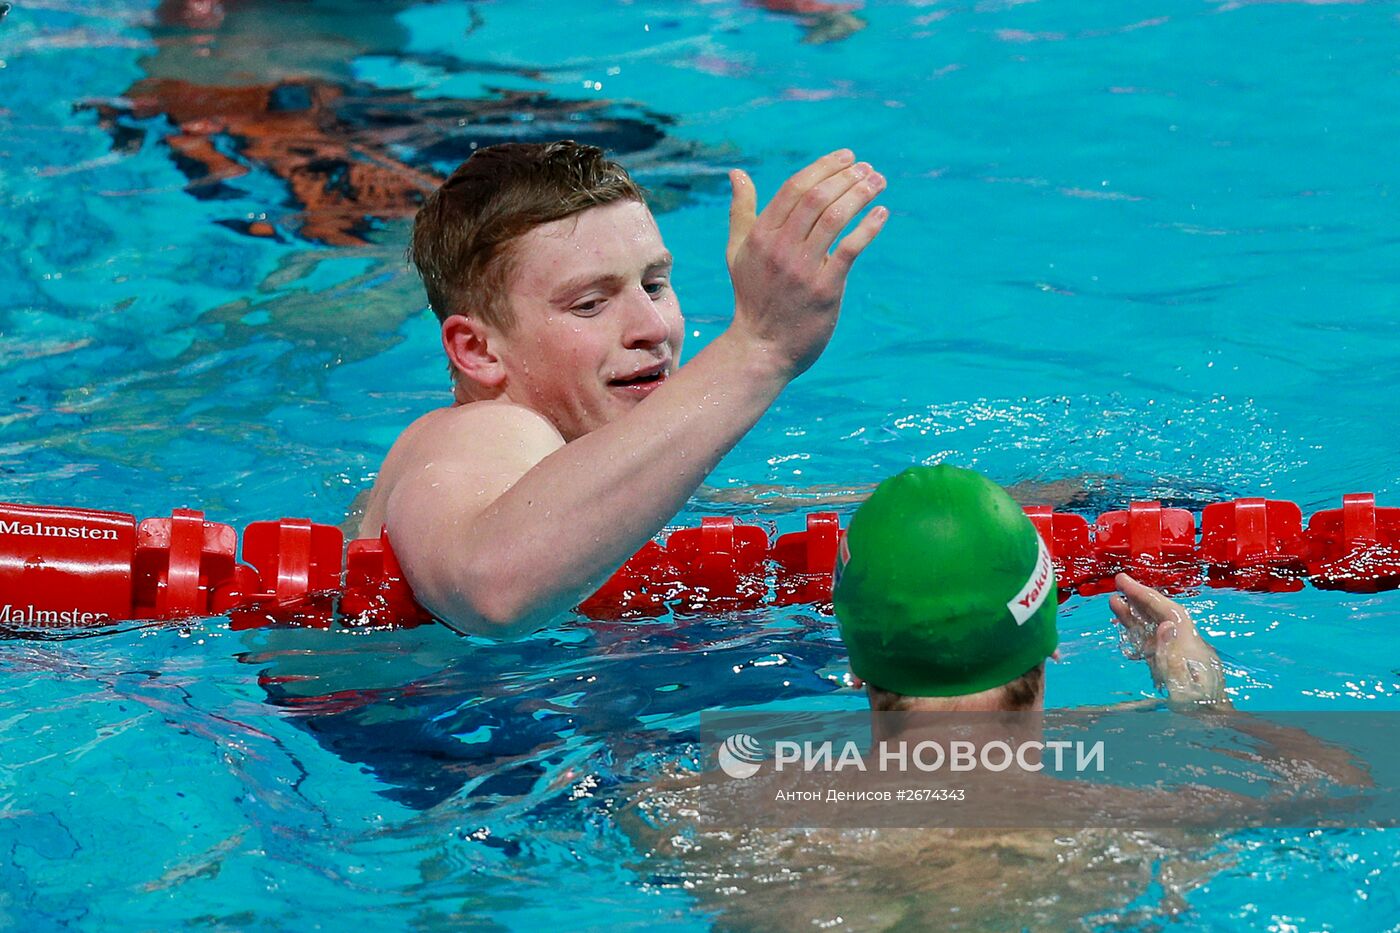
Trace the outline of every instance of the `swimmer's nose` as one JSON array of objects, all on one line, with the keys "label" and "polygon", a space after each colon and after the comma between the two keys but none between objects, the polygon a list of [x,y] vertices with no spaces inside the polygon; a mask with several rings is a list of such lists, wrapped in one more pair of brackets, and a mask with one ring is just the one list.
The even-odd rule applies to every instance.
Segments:
[{"label": "swimmer's nose", "polygon": [[657,303],[644,289],[638,288],[633,296],[629,294],[627,328],[624,334],[624,346],[630,349],[655,347],[667,342],[670,335],[670,324],[662,306]]}]

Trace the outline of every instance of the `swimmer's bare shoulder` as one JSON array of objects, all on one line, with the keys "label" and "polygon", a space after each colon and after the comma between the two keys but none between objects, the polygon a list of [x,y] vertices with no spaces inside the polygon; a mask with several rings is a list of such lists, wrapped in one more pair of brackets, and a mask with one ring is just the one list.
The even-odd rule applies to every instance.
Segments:
[{"label": "swimmer's bare shoulder", "polygon": [[[358,537],[377,537],[381,528],[392,523],[395,529],[394,546],[401,561],[430,541],[452,540],[443,534],[449,529],[459,531],[536,464],[565,444],[561,435],[547,419],[529,408],[505,401],[490,400],[438,409],[419,417],[396,439],[366,500],[358,528]],[[432,560],[415,561],[415,566],[430,565]]]}]

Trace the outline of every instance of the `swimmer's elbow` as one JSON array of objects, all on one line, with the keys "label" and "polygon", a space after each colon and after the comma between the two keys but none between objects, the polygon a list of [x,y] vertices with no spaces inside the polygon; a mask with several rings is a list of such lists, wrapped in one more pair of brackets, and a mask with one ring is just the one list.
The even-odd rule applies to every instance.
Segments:
[{"label": "swimmer's elbow", "polygon": [[442,535],[415,529],[396,529],[391,512],[388,530],[392,541],[397,533],[404,544],[398,556],[405,578],[420,605],[438,619],[459,632],[498,638],[520,637],[549,624],[554,614],[554,594],[547,577],[520,566],[520,555],[511,548],[488,545],[481,534],[463,545],[442,545]]},{"label": "swimmer's elbow", "polygon": [[535,594],[521,591],[505,583],[498,574],[473,572],[472,568],[462,568],[454,577],[452,585],[428,596],[424,603],[425,608],[450,627],[462,633],[504,638],[524,635],[546,624],[548,619],[542,616]]},{"label": "swimmer's elbow", "polygon": [[540,626],[538,620],[524,609],[499,598],[490,597],[474,601],[470,605],[460,604],[452,611],[434,614],[450,627],[464,634],[483,635],[498,638],[507,638],[526,635]]}]

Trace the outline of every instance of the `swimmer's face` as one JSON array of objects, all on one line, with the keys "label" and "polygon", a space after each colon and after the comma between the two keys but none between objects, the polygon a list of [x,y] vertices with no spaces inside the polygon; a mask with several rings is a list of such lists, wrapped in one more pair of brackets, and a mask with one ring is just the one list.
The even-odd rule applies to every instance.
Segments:
[{"label": "swimmer's face", "polygon": [[577,215],[534,228],[511,245],[515,264],[508,291],[515,322],[509,334],[498,335],[498,355],[506,371],[505,396],[542,414],[554,424],[568,442],[630,412],[674,371],[682,348],[683,318],[670,281],[671,259],[650,212],[643,204],[628,200],[588,209]]}]

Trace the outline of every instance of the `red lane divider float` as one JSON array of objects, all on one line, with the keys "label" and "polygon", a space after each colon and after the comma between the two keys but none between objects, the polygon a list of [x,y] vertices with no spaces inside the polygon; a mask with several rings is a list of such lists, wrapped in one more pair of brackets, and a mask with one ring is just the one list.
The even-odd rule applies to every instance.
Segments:
[{"label": "red lane divider float", "polygon": [[[205,520],[203,512],[177,508],[170,516],[137,520],[131,514],[84,509],[0,503],[0,628],[86,628],[127,619],[169,619],[227,613],[235,630],[278,624],[323,628],[421,625],[433,620],[416,602],[386,536],[345,543],[339,529],[302,519],[254,522],[239,537],[231,526]],[[1272,591],[1298,590],[1309,580],[1317,587],[1367,592],[1400,587],[1400,508],[1377,508],[1372,494],[1347,494],[1341,508],[1318,511],[1304,524],[1299,506],[1287,501],[1247,498],[1206,506],[1198,524],[1192,512],[1140,501],[1094,519],[1032,505],[1024,509],[1052,552],[1062,598],[1111,591],[1113,574],[1124,570],[1151,584],[1172,590],[1201,585]],[[584,614],[602,619],[658,615],[669,609],[691,612],[830,602],[831,574],[842,533],[836,513],[813,513],[803,530],[771,539],[763,528],[726,518],[704,518],[699,527],[674,530],[664,543],[649,542],[579,607]]]},{"label": "red lane divider float", "polygon": [[137,527],[133,564],[135,597],[133,606],[136,617],[166,619],[208,614],[215,611],[213,597],[215,588],[233,576],[237,565],[238,534],[231,526],[205,521],[202,512],[177,508],[169,518],[143,519]]},{"label": "red lane divider float", "polygon": [[1376,508],[1372,493],[1344,495],[1342,508],[1317,512],[1308,521],[1307,538],[1312,545],[1305,559],[1306,568],[1315,585],[1321,588],[1371,592],[1400,586],[1400,508]]},{"label": "red lane divider float", "polygon": [[775,570],[775,584],[774,603],[780,605],[829,602],[831,598],[832,572],[835,567],[841,532],[839,517],[834,513],[815,513],[807,516],[807,530],[780,536],[773,545],[771,556]]},{"label": "red lane divider float", "polygon": [[417,604],[389,543],[387,533],[381,532],[380,538],[353,540],[347,549],[345,589],[339,605],[343,619],[359,625],[390,625],[408,627],[433,622],[432,616]]},{"label": "red lane divider float", "polygon": [[1158,502],[1132,502],[1127,510],[1111,511],[1099,516],[1093,531],[1094,564],[1089,579],[1079,585],[1077,590],[1086,595],[1108,592],[1114,590],[1113,575],[1123,570],[1163,588],[1178,589],[1200,584],[1200,570],[1195,559],[1196,547],[1195,516],[1185,509],[1162,508]]},{"label": "red lane divider float", "polygon": [[1202,515],[1202,533],[1199,553],[1201,562],[1206,566],[1207,582],[1214,587],[1232,586],[1244,589],[1291,591],[1302,589],[1305,563],[1312,545],[1303,535],[1301,509],[1291,502],[1253,497],[1205,506]]}]

